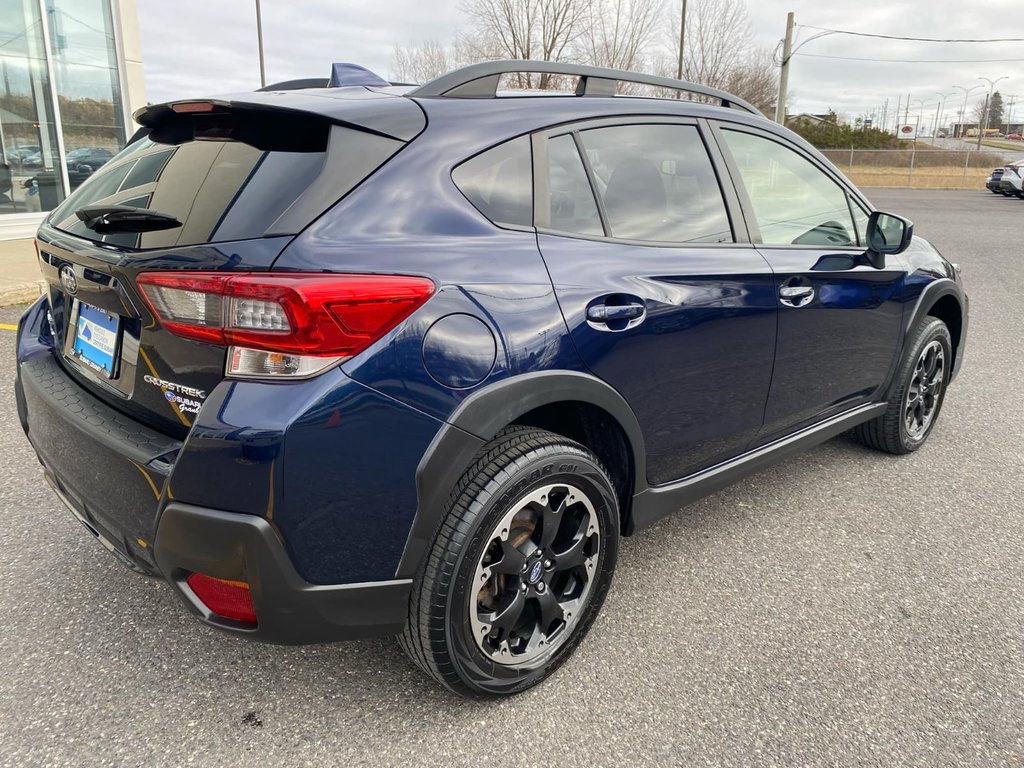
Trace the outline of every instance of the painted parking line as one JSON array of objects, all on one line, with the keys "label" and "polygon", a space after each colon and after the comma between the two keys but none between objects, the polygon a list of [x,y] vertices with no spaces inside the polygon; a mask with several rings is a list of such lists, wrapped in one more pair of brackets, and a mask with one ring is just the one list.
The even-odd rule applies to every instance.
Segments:
[{"label": "painted parking line", "polygon": [[4,330],[15,331],[17,330],[18,326],[14,324],[0,323],[0,330]]}]

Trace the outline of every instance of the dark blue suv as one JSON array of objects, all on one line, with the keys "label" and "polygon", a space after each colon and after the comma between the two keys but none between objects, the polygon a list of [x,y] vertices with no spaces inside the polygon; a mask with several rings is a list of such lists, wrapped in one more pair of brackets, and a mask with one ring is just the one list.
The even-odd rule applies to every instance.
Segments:
[{"label": "dark blue suv", "polygon": [[[620,538],[773,461],[849,430],[870,447],[901,455],[925,443],[963,357],[968,304],[956,269],[898,216],[880,213],[815,150],[732,95],[693,84],[616,71],[537,62],[492,62],[462,69],[415,89],[394,87],[358,67],[337,65],[331,83],[149,106],[135,115],[143,130],[49,216],[38,232],[39,261],[50,290],[21,319],[17,348],[19,418],[54,490],[95,537],[129,568],[166,579],[197,619],[243,637],[278,643],[306,643],[391,634],[425,672],[460,693],[508,694],[536,684],[567,658],[594,620],[610,584]],[[551,73],[572,92],[505,92],[501,77],[523,71]],[[698,99],[617,96],[625,82]]]}]

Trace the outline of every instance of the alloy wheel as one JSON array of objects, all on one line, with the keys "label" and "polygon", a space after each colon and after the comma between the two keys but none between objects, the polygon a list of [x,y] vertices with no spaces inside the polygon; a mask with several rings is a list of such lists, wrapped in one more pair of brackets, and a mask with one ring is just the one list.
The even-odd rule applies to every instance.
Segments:
[{"label": "alloy wheel", "polygon": [[476,569],[469,600],[469,615],[474,638],[480,651],[495,663],[507,666],[535,665],[563,645],[583,612],[595,581],[600,549],[601,523],[592,503],[583,491],[570,483],[556,483],[536,489],[518,500],[493,530]]},{"label": "alloy wheel", "polygon": [[933,340],[922,350],[913,372],[904,403],[904,423],[909,439],[916,441],[922,439],[926,434],[933,421],[940,402],[945,381],[945,354],[942,344],[937,340]]}]

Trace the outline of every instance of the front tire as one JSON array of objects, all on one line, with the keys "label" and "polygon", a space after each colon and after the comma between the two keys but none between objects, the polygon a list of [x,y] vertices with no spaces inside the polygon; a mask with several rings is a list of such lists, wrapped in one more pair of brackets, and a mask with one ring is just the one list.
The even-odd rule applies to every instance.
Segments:
[{"label": "front tire", "polygon": [[907,348],[896,374],[885,413],[855,428],[852,433],[862,443],[878,450],[897,455],[911,453],[923,445],[933,429],[943,403],[952,368],[952,342],[948,328],[941,320],[927,315],[919,324],[909,339]]},{"label": "front tire", "polygon": [[610,585],[618,550],[619,522],[617,495],[606,470],[592,453],[578,443],[544,430],[511,426],[484,447],[453,492],[446,515],[414,584],[406,629],[399,638],[404,651],[426,673],[455,692],[465,695],[497,696],[519,692],[539,683],[558,668],[573,652],[596,617]]}]

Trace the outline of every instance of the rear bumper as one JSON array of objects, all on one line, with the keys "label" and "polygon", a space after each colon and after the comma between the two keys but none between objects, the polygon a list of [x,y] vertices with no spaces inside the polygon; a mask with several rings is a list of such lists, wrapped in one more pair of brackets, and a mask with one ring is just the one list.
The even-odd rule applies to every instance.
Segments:
[{"label": "rear bumper", "polygon": [[31,308],[22,319],[18,339],[18,362],[15,388],[19,420],[44,469],[47,480],[76,517],[108,548],[137,570],[151,574],[156,572],[151,549],[164,481],[181,443],[126,417],[81,388],[57,363],[45,318],[45,307],[42,301]]},{"label": "rear bumper", "polygon": [[[207,624],[257,640],[285,644],[314,643],[395,634],[405,625],[411,579],[345,584],[313,584],[299,575],[275,525],[258,515],[218,510],[169,500],[165,484],[184,445],[125,416],[80,387],[56,360],[46,325],[44,304],[40,302],[24,314],[18,336],[18,367],[15,385],[18,417],[40,461],[47,481],[74,516],[125,565],[144,574],[164,576],[194,615]],[[249,583],[258,621],[256,628],[212,615],[188,588],[185,579],[191,571]]]},{"label": "rear bumper", "polygon": [[[157,564],[191,612],[207,624],[261,641],[283,644],[315,643],[398,634],[406,623],[411,579],[356,584],[317,585],[306,582],[295,570],[276,531],[265,519],[251,515],[218,511],[172,502],[163,511],[154,548]],[[256,628],[211,614],[184,582],[191,571],[248,583],[258,620]]]}]

